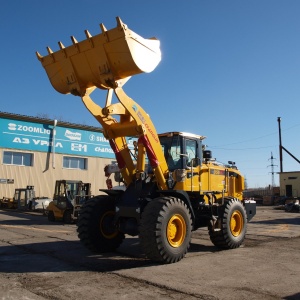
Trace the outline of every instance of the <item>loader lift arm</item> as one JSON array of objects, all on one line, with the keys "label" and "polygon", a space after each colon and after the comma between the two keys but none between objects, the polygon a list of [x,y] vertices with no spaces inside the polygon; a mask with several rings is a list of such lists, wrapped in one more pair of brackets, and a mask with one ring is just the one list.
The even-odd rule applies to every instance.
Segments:
[{"label": "loader lift arm", "polygon": [[[133,75],[145,72],[150,72],[160,63],[161,55],[159,47],[159,41],[154,38],[144,39],[132,31],[117,17],[117,27],[110,30],[106,29],[104,25],[99,24],[103,33],[93,36],[85,29],[86,40],[79,42],[72,36],[71,38],[73,45],[66,47],[59,41],[60,51],[54,52],[47,46],[48,55],[44,57],[37,52],[35,53],[45,69],[52,85],[60,93],[80,96],[86,107],[102,126],[104,131],[104,135],[109,141],[110,145],[114,152],[121,172],[127,186],[135,180],[142,179],[145,172],[145,164],[146,152],[155,176],[158,188],[162,190],[167,189],[166,180],[168,173],[168,168],[159,140],[156,130],[149,116],[140,105],[127,96],[122,87]],[[99,106],[89,97],[96,88],[107,90],[106,102],[104,107]],[[136,164],[133,160],[125,137],[138,137],[138,152]],[[113,93],[115,94],[119,102],[112,103]]]},{"label": "loader lift arm", "polygon": [[[90,112],[98,121],[103,127],[105,136],[109,141],[111,147],[115,153],[119,168],[127,186],[135,179],[139,180],[143,176],[142,174],[146,172],[145,167],[145,153],[147,153],[148,159],[156,178],[159,188],[163,190],[167,189],[165,177],[168,173],[168,168],[160,143],[156,130],[148,114],[135,102],[131,98],[127,96],[122,88],[108,89],[107,96],[106,105],[103,109],[99,105],[95,104],[88,93],[82,97],[82,101]],[[138,144],[137,161],[135,165],[125,138],[129,136],[138,137]],[[112,90],[120,102],[115,104],[111,104]],[[119,115],[119,122],[111,115]]]}]

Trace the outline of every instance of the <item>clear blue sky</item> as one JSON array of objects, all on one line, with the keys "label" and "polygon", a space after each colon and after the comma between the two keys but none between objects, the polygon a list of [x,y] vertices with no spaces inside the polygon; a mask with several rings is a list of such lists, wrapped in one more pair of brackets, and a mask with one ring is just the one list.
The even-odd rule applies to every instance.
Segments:
[{"label": "clear blue sky", "polygon": [[[88,29],[93,36],[100,33],[99,23],[103,23],[109,30],[117,25],[114,17],[118,16],[134,31],[146,38],[154,36],[161,40],[162,62],[152,73],[135,76],[124,86],[125,92],[142,106],[150,115],[159,132],[176,131],[185,131],[207,136],[206,143],[218,161],[225,162],[233,159],[245,176],[249,187],[264,187],[271,183],[271,151],[276,159],[273,164],[279,166],[278,135],[277,116],[282,118],[282,138],[284,147],[300,159],[300,141],[299,137],[300,121],[299,113],[300,79],[300,0],[191,0],[187,1],[165,0],[140,1],[126,0],[103,1],[97,0],[62,0],[58,1],[17,0],[2,2],[0,13],[0,31],[1,43],[0,52],[1,68],[0,77],[1,99],[0,111],[35,116],[46,113],[50,118],[60,118],[70,122],[98,126],[83,106],[79,97],[59,94],[52,88],[44,70],[35,55],[35,50],[46,56],[46,46],[50,46],[54,51],[58,50],[58,40],[68,47],[71,43],[70,36],[74,35],[78,41],[85,39],[84,29]],[[299,171],[300,165],[284,153],[283,171]],[[104,104],[105,91],[92,94],[95,101]],[[278,174],[274,179],[278,185]]]}]

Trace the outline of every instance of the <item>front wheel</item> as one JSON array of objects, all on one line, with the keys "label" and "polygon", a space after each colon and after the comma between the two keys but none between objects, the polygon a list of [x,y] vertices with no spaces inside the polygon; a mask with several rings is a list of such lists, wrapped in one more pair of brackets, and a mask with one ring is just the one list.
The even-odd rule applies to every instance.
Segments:
[{"label": "front wheel", "polygon": [[85,203],[82,207],[78,218],[77,227],[78,236],[83,245],[93,252],[101,253],[113,251],[120,246],[125,236],[124,234],[119,231],[115,227],[113,222],[115,214],[115,208],[114,199],[108,196],[98,196],[91,199]]},{"label": "front wheel", "polygon": [[173,263],[177,262],[183,258],[187,252],[190,245],[192,226],[192,221],[190,212],[186,204],[182,200],[171,197],[160,197],[149,202],[142,213],[140,228],[140,243],[147,257],[152,260],[165,263]]},{"label": "front wheel", "polygon": [[224,249],[231,249],[238,248],[243,242],[246,234],[247,224],[247,218],[245,209],[242,203],[237,199],[231,199],[225,203],[221,210],[218,221],[217,220],[216,226],[209,225],[209,232],[210,238],[213,244],[218,247]]}]

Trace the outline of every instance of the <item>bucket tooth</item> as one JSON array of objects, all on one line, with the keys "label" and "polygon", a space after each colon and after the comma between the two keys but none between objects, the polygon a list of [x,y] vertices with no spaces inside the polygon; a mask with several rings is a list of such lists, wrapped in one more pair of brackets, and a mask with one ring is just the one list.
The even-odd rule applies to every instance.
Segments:
[{"label": "bucket tooth", "polygon": [[88,30],[83,31],[85,32],[86,37],[90,44],[93,49],[94,47],[94,43],[92,37],[92,36]]},{"label": "bucket tooth", "polygon": [[66,47],[61,43],[63,42],[59,41],[58,44],[60,48],[60,49],[64,49]]},{"label": "bucket tooth", "polygon": [[121,29],[126,30],[128,29],[127,25],[123,23],[120,17],[116,17],[117,25],[117,27]]},{"label": "bucket tooth", "polygon": [[72,43],[75,45],[79,43],[78,42],[74,36],[71,36]]},{"label": "bucket tooth", "polygon": [[91,38],[92,36],[88,30],[86,30],[84,31],[87,39]]},{"label": "bucket tooth", "polygon": [[105,33],[107,30],[103,23],[101,23],[100,26],[102,33]]},{"label": "bucket tooth", "polygon": [[124,24],[120,18],[121,17],[116,17],[117,25],[119,27],[123,27]]},{"label": "bucket tooth", "polygon": [[39,61],[42,61],[43,60],[43,56],[38,52],[37,51],[35,52],[37,57]]},{"label": "bucket tooth", "polygon": [[51,48],[50,47],[46,47],[47,51],[49,54],[53,54],[53,52]]}]

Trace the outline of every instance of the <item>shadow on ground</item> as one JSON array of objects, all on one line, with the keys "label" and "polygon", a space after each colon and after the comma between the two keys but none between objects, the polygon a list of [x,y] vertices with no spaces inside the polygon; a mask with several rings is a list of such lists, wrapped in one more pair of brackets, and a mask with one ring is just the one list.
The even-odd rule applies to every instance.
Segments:
[{"label": "shadow on ground", "polygon": [[272,225],[281,224],[296,225],[300,225],[300,215],[292,218],[282,218],[278,219],[266,220],[254,221],[256,220],[251,221],[252,224],[268,224]]},{"label": "shadow on ground", "polygon": [[[78,241],[60,241],[56,240],[52,242],[38,243],[25,243],[17,242],[14,244],[9,244],[5,245],[2,240],[2,245],[0,248],[0,272],[12,273],[51,272],[86,271],[111,272],[123,269],[129,269],[156,265],[156,263],[146,258],[142,252],[137,238],[126,238],[121,246],[114,252],[103,254],[93,254],[88,250]],[[199,252],[206,251],[214,252],[218,251],[216,247],[212,246],[207,246],[192,243],[188,252]]]}]

